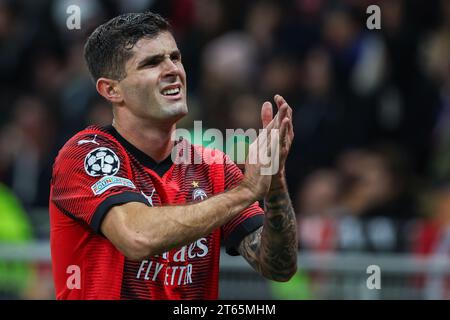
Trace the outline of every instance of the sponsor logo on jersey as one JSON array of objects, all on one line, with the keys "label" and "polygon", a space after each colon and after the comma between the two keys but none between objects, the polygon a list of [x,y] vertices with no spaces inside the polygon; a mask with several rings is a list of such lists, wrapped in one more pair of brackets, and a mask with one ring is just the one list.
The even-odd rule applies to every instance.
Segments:
[{"label": "sponsor logo on jersey", "polygon": [[155,256],[150,259],[141,261],[140,266],[136,274],[136,279],[147,281],[158,282],[167,286],[186,286],[193,283],[193,275],[198,259],[202,259],[208,255],[209,251],[207,238],[200,238],[192,243],[184,246],[178,249]]},{"label": "sponsor logo on jersey", "polygon": [[110,176],[114,175],[119,171],[120,165],[120,161],[117,155],[110,148],[100,147],[95,149],[88,153],[85,159],[84,167],[87,174],[94,177],[101,176]]},{"label": "sponsor logo on jersey", "polygon": [[112,176],[105,176],[93,185],[92,186],[91,188],[94,194],[97,195],[103,194],[105,192],[109,189],[113,187],[120,186],[128,187],[133,189],[137,189],[136,188],[132,181],[129,180],[124,178]]}]

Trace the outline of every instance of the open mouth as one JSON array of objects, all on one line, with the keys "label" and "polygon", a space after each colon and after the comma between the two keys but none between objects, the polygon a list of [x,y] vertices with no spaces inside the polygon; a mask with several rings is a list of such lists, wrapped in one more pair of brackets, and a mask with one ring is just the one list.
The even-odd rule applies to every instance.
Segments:
[{"label": "open mouth", "polygon": [[160,91],[163,96],[170,97],[176,97],[180,95],[181,93],[181,86],[179,85],[172,85],[167,87]]}]

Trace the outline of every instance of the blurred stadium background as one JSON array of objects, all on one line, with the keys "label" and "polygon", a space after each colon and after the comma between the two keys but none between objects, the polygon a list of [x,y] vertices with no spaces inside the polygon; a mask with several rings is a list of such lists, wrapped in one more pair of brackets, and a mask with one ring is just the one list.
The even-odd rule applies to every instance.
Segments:
[{"label": "blurred stadium background", "polygon": [[[285,285],[265,281],[251,270],[241,258],[222,256],[221,299],[445,299],[450,297],[450,68],[450,1],[354,0],[331,1],[317,0],[242,1],[238,0],[13,0],[0,0],[0,299],[54,299],[49,254],[48,195],[52,163],[57,151],[72,134],[90,124],[108,124],[111,120],[110,106],[96,94],[83,60],[82,50],[85,39],[95,26],[120,13],[150,9],[168,17],[173,26],[188,76],[190,114],[181,125],[190,129],[194,120],[203,120],[203,128],[258,128],[260,105],[275,93],[283,94],[294,109],[295,140],[287,166],[287,177],[298,220],[300,254],[298,274]],[[375,3],[381,7],[381,30],[367,30],[366,7]],[[68,30],[66,9],[73,3],[81,8],[81,30]],[[369,290],[366,285],[368,265],[378,265],[381,270],[381,290]]]}]

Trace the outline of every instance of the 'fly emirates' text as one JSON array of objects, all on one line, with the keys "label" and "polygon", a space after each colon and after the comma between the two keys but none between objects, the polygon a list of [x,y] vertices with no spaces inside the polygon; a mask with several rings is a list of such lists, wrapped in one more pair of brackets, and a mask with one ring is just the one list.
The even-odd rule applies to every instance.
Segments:
[{"label": "'fly emirates' text", "polygon": [[188,245],[184,246],[172,254],[171,252],[166,252],[161,255],[154,256],[152,259],[142,261],[136,275],[137,280],[138,279],[149,281],[156,281],[163,276],[165,286],[174,286],[187,285],[192,283],[192,272],[193,270],[192,263],[181,265],[169,265],[173,262],[178,264],[188,262],[195,259],[205,257],[209,251],[206,238],[202,238]]}]

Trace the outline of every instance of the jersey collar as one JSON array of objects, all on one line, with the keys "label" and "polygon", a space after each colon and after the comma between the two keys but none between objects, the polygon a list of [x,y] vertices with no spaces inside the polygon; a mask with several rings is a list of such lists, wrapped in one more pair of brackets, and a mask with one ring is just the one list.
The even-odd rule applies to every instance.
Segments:
[{"label": "jersey collar", "polygon": [[158,174],[161,177],[168,171],[173,164],[170,154],[166,159],[158,163],[152,158],[137,148],[120,135],[115,128],[111,124],[105,128],[107,132],[117,139],[120,144],[142,164],[142,165]]}]

